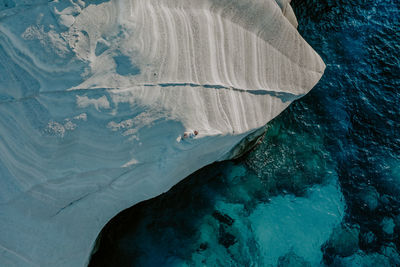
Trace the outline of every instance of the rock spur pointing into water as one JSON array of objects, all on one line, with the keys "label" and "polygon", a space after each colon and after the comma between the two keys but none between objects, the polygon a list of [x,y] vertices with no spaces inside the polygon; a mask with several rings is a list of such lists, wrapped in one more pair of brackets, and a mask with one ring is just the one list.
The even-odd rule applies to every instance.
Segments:
[{"label": "rock spur pointing into water", "polygon": [[[297,21],[287,0],[149,0],[81,1],[13,0],[0,3],[0,222],[0,262],[6,266],[81,266],[87,264],[98,233],[107,222],[120,211],[146,199],[157,196],[196,170],[215,161],[226,159],[232,149],[246,136],[259,129],[283,110],[294,100],[303,96],[317,83],[323,73],[325,66],[321,59],[296,31]],[[177,138],[187,129],[196,129],[200,134],[188,142],[178,142]]]}]

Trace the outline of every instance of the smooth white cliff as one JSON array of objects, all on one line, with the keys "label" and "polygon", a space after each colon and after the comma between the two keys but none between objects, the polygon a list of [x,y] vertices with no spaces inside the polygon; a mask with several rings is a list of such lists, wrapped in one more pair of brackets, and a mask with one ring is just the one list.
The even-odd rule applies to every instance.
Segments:
[{"label": "smooth white cliff", "polygon": [[297,32],[297,21],[288,0],[142,0],[82,1],[14,0],[0,3],[0,266],[83,266],[87,264],[96,238],[104,225],[119,212],[139,202],[159,195],[187,176],[205,165],[223,159],[243,138],[266,124],[295,100],[309,92],[322,76],[325,66],[321,59]]}]

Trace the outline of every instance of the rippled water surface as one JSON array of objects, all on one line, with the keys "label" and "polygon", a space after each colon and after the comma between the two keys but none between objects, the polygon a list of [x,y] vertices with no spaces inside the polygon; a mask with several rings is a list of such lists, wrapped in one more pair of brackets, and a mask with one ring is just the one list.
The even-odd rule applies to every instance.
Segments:
[{"label": "rippled water surface", "polygon": [[110,222],[104,230],[99,248],[91,262],[92,266],[334,266],[400,266],[400,57],[400,1],[394,0],[323,0],[293,0],[292,4],[299,19],[299,31],[326,62],[327,69],[320,83],[305,97],[294,103],[270,124],[263,143],[239,161],[219,163],[205,168],[192,175],[165,194],[126,210]]}]

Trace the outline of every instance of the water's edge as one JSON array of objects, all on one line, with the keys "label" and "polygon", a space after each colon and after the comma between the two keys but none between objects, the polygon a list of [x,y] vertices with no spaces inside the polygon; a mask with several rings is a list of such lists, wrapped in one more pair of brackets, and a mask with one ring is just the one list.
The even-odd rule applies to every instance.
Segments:
[{"label": "water's edge", "polygon": [[[259,145],[265,136],[268,129],[268,124],[260,128],[249,134],[245,137],[227,153],[225,157],[220,160],[205,166],[199,170],[196,171],[187,177],[186,177],[177,184],[161,195],[166,194],[177,186],[182,183],[182,184],[194,174],[208,168],[212,165],[223,162],[224,161],[239,160],[254,149]],[[110,219],[108,223],[103,227],[95,241],[93,247],[92,251],[89,256],[87,266],[91,266],[91,262],[94,255],[97,253],[101,243],[104,236],[104,231],[106,233],[111,226],[113,220],[118,220],[118,217],[123,215],[125,213],[136,206],[143,205],[147,202],[159,197],[160,195],[154,197],[140,202],[118,213],[117,215]]]}]

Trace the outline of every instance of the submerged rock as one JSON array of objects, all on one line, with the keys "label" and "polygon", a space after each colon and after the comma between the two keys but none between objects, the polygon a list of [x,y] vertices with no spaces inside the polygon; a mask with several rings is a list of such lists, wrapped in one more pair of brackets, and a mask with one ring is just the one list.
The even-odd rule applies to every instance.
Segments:
[{"label": "submerged rock", "polygon": [[234,221],[230,216],[226,214],[222,214],[222,213],[218,211],[214,211],[212,215],[215,218],[221,223],[228,225],[229,226],[233,226],[231,225],[235,222]]},{"label": "submerged rock", "polygon": [[388,266],[400,266],[400,258],[398,253],[396,250],[395,245],[391,243],[387,246],[382,246],[380,253],[371,253],[359,252],[351,256],[342,258],[335,258],[334,262],[331,266],[355,267],[365,267]]},{"label": "submerged rock", "polygon": [[343,258],[335,258],[335,259],[334,263],[329,266],[353,267],[366,267],[387,266],[391,266],[390,259],[389,259],[383,255],[376,253],[366,254],[362,252]]},{"label": "submerged rock", "polygon": [[219,232],[218,243],[222,245],[226,248],[228,248],[235,244],[237,241],[236,237],[232,234],[227,231],[226,227],[225,227],[221,225],[219,229]]},{"label": "submerged rock", "polygon": [[366,206],[367,207],[369,211],[373,211],[378,207],[379,203],[379,194],[375,188],[371,186],[367,187],[368,188],[363,189],[359,195],[360,200],[362,205]]},{"label": "submerged rock", "polygon": [[278,261],[277,267],[311,267],[311,264],[293,252],[289,252],[289,253],[279,258]]},{"label": "submerged rock", "polygon": [[383,232],[387,235],[393,235],[395,226],[394,220],[391,218],[386,217],[382,220],[381,224]]},{"label": "submerged rock", "polygon": [[373,232],[369,231],[370,232],[366,232],[361,235],[360,241],[361,241],[367,246],[372,244],[377,241],[377,237],[376,236]]},{"label": "submerged rock", "polygon": [[[342,225],[335,228],[332,233],[330,238],[326,244],[324,244],[323,248],[326,257],[333,256],[347,257],[353,254],[358,251],[359,234],[360,232],[358,225],[352,226]],[[329,258],[328,261],[329,264]]]},{"label": "submerged rock", "polygon": [[395,244],[391,243],[386,246],[383,246],[381,250],[381,254],[385,256],[390,260],[391,264],[391,266],[400,266],[400,256]]},{"label": "submerged rock", "polygon": [[[139,202],[159,195],[193,172],[210,163],[234,156],[233,149],[243,138],[257,131],[286,108],[291,102],[307,94],[322,76],[325,66],[322,60],[297,32],[295,18],[288,1],[260,0],[201,0],[33,1],[14,0],[0,7],[0,137],[0,262],[6,266],[81,266],[87,264],[98,233],[107,222],[119,212]],[[194,130],[200,132],[194,138],[182,139],[183,132]],[[226,236],[226,244],[231,246],[233,238]]]}]

